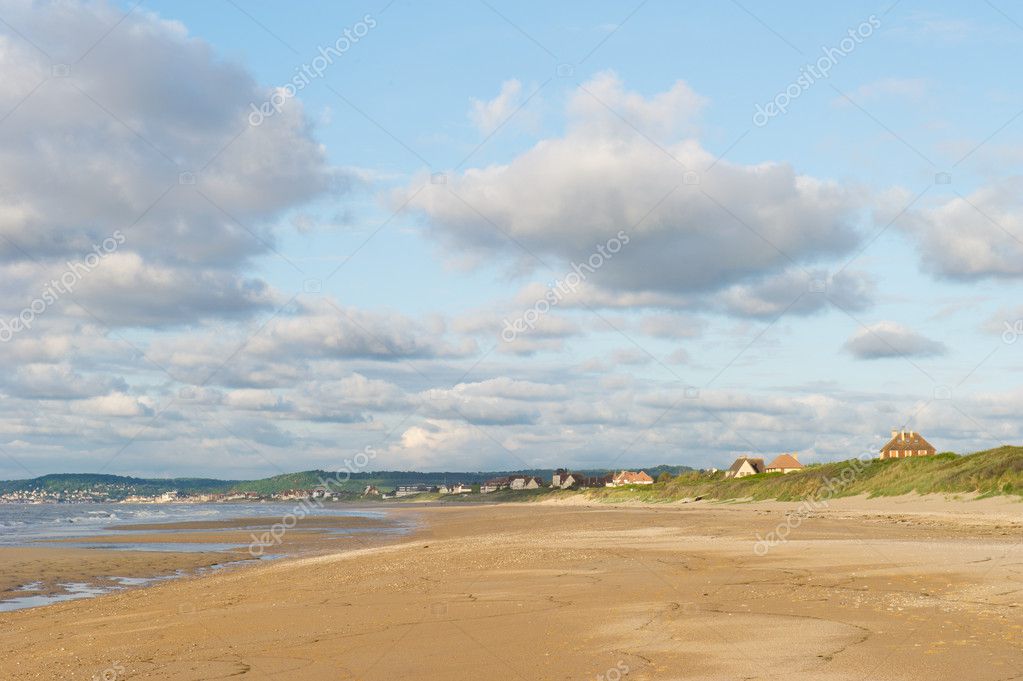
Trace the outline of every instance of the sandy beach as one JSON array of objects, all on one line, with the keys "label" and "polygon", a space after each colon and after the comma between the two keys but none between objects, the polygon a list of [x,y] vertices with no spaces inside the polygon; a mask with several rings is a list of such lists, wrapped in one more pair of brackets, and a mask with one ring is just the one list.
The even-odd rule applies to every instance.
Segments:
[{"label": "sandy beach", "polygon": [[[894,502],[845,502],[792,523],[797,504],[696,504],[623,508],[534,505],[404,508],[389,511],[395,519],[419,524],[413,536],[384,538],[369,548],[351,544],[321,555],[280,560],[75,602],[0,615],[0,678],[89,679],[107,672],[124,679],[212,680],[236,677],[287,679],[759,679],[1023,679],[1023,515],[1017,502]],[[787,540],[758,551],[758,541],[788,522]]]}]

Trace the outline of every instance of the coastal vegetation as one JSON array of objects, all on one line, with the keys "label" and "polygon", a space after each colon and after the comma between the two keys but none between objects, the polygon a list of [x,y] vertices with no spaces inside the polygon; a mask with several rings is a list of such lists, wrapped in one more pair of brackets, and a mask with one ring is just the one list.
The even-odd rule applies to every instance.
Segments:
[{"label": "coastal vegetation", "polygon": [[789,474],[771,473],[739,478],[726,478],[723,471],[711,473],[691,472],[648,486],[584,490],[586,495],[596,500],[612,502],[626,501],[667,502],[699,498],[726,500],[739,499],[791,501],[829,497],[856,496],[885,497],[909,494],[955,494],[989,496],[1002,495],[1023,496],[1023,447],[1005,446],[964,456],[945,452],[936,456],[864,461],[858,459],[813,465]]}]

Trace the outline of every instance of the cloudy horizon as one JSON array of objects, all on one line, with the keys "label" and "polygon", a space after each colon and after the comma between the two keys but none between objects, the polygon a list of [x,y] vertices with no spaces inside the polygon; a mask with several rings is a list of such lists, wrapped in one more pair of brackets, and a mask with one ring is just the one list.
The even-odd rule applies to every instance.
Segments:
[{"label": "cloudy horizon", "polygon": [[657,2],[552,8],[534,3],[322,4],[301,10],[260,2],[199,3],[0,0],[0,58],[8,93],[0,112],[0,267],[5,295],[0,317],[0,479],[62,472],[253,478],[309,469],[338,470],[358,452],[373,451],[369,470],[506,470],[561,467],[608,468],[666,464],[722,468],[738,456],[798,451],[804,463],[846,459],[879,449],[894,427],[920,431],[941,451],[971,452],[1020,441],[1023,247],[1023,95],[1004,68],[1023,40],[1009,9],[901,2],[838,8],[731,3],[692,7],[698,21]]}]

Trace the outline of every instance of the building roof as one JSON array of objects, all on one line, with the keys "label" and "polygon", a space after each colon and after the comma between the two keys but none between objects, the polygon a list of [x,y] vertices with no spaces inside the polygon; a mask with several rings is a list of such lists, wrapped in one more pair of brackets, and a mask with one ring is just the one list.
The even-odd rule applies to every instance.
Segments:
[{"label": "building roof", "polygon": [[615,482],[630,484],[628,483],[647,482],[651,482],[654,480],[644,471],[637,472],[629,471],[622,471],[613,477]]},{"label": "building roof", "polygon": [[744,462],[748,461],[757,473],[764,472],[766,470],[763,458],[739,457],[732,465],[729,469],[729,472],[738,472],[741,468]]},{"label": "building roof", "polygon": [[893,431],[893,436],[881,450],[883,452],[894,450],[917,450],[921,449],[937,451],[919,432],[909,431],[905,431],[899,432]]},{"label": "building roof", "polygon": [[793,455],[787,454],[781,454],[772,461],[767,467],[768,470],[775,469],[800,469],[804,467]]}]

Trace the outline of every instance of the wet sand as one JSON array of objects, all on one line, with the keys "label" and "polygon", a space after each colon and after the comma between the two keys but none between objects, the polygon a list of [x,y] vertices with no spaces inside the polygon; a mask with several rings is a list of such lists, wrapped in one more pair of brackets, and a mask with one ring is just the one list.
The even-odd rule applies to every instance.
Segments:
[{"label": "wet sand", "polygon": [[546,505],[411,508],[390,511],[397,517],[422,523],[416,534],[395,544],[279,561],[36,610],[0,614],[0,678],[87,679],[120,664],[120,678],[196,680],[242,677],[284,679],[786,679],[969,679],[1006,681],[1023,677],[1023,518],[1013,513],[964,520],[949,513],[917,512],[905,505],[887,512],[834,508],[805,519],[780,543],[758,556],[756,538],[779,528],[797,504],[724,505],[702,503],[670,507],[611,508]]},{"label": "wet sand", "polygon": [[[222,552],[187,553],[145,552],[140,551],[120,552],[45,547],[47,548],[0,548],[0,601],[31,595],[51,595],[66,592],[60,585],[70,583],[109,587],[115,584],[110,577],[136,578],[150,578],[172,574],[178,571],[192,571],[221,563],[237,560],[247,556]],[[20,589],[27,585],[33,585],[28,589]]]},{"label": "wet sand", "polygon": [[[398,529],[392,519],[352,516],[310,516],[296,520],[295,526],[276,533],[274,527],[281,519],[263,517],[159,524],[126,524],[112,527],[109,534],[50,540],[28,548],[0,548],[0,610],[6,601],[27,596],[57,595],[68,593],[62,585],[71,584],[107,589],[119,585],[115,578],[146,579],[193,573],[199,570],[267,557],[316,554],[328,551],[379,545],[381,539],[371,533]],[[156,550],[158,545],[190,545],[187,551]],[[105,550],[97,547],[130,548],[135,550]],[[154,550],[137,550],[151,544]],[[84,545],[65,548],[65,544]]]}]

